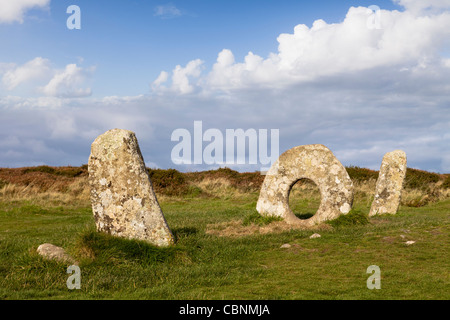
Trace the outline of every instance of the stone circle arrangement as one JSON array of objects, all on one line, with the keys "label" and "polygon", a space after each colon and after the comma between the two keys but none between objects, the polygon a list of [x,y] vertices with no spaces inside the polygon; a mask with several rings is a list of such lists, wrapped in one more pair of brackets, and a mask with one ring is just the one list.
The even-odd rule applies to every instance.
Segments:
[{"label": "stone circle arrangement", "polygon": [[[176,243],[161,209],[154,191],[135,133],[127,130],[113,129],[97,137],[92,144],[88,167],[91,202],[97,230],[125,238],[143,240],[160,247],[170,246]],[[287,223],[308,228],[328,220],[332,220],[350,212],[353,202],[353,184],[345,168],[327,147],[319,144],[295,147],[283,153],[268,171],[262,186],[256,208],[261,215],[279,217]],[[406,172],[406,154],[399,149],[386,154],[383,158],[376,186],[375,197],[370,210],[369,216],[388,213],[396,214],[400,203],[400,197]],[[318,186],[321,196],[321,201],[318,211],[311,218],[304,220],[297,218],[289,207],[289,194],[294,184],[301,179],[310,179]]]}]

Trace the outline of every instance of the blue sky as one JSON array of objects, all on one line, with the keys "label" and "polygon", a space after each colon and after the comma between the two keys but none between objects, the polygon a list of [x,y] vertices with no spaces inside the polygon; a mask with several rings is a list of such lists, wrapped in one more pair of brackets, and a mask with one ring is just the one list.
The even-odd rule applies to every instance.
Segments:
[{"label": "blue sky", "polygon": [[[249,51],[265,56],[277,49],[277,36],[284,32],[291,32],[294,26],[300,23],[310,25],[319,18],[331,23],[342,21],[350,6],[370,6],[372,1],[262,1],[196,0],[163,2],[157,1],[117,1],[97,0],[93,1],[61,0],[57,1],[53,0],[47,9],[32,9],[26,13],[24,23],[3,24],[0,28],[0,40],[4,49],[0,54],[0,61],[5,62],[25,63],[37,56],[48,58],[57,67],[64,67],[68,62],[77,63],[82,57],[84,66],[96,66],[93,95],[97,97],[108,95],[135,95],[147,93],[149,84],[164,69],[171,69],[178,64],[183,65],[196,58],[201,58],[208,65],[212,65],[221,49],[227,48],[233,51],[237,59],[242,60]],[[82,17],[82,30],[70,30],[66,28],[66,21],[69,16],[66,12],[67,7],[72,4],[80,6]],[[383,8],[402,8],[389,1],[380,1],[377,5]],[[168,13],[160,16],[155,15],[158,7],[167,8]],[[180,14],[176,15],[170,13],[170,7],[178,8]]]},{"label": "blue sky", "polygon": [[[356,165],[378,169],[384,153],[398,148],[407,151],[409,167],[441,172],[450,172],[450,10],[449,0],[431,0],[426,7],[420,0],[370,1],[229,1],[215,0],[152,1],[48,0],[14,1],[0,0],[0,167],[16,167],[38,165],[79,165],[87,163],[91,143],[99,134],[116,127],[136,131],[146,161],[150,166],[186,170],[201,170],[208,166],[177,166],[171,160],[171,133],[178,128],[193,130],[194,121],[202,120],[205,128],[216,128],[223,131],[230,128],[280,129],[280,153],[297,145],[319,143],[328,146],[344,165]],[[66,8],[77,4],[81,11],[81,30],[68,30]],[[367,7],[374,5],[381,9],[379,28],[370,28],[368,20],[375,17]],[[259,167],[235,165],[234,169],[254,171]]]}]

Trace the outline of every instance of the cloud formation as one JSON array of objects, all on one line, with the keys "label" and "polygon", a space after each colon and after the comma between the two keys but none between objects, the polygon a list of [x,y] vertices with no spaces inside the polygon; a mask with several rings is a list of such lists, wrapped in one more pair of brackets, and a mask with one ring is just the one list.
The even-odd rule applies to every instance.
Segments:
[{"label": "cloud formation", "polygon": [[409,11],[417,14],[418,13],[425,11],[437,11],[450,8],[450,0],[429,0],[425,1],[421,0],[394,0],[394,2],[404,7]]},{"label": "cloud formation", "polygon": [[160,5],[155,7],[154,10],[154,15],[163,19],[168,19],[178,17],[183,15],[182,11],[172,4],[167,4],[165,5]]},{"label": "cloud formation", "polygon": [[50,3],[50,0],[0,0],[0,23],[11,23],[15,22],[24,23],[24,16],[27,11],[31,9],[38,8],[43,9],[48,7]]},{"label": "cloud formation", "polygon": [[4,73],[2,80],[7,89],[11,91],[21,84],[32,80],[45,78],[51,71],[50,61],[41,57],[37,57],[32,60],[27,62],[21,66],[14,66]]},{"label": "cloud formation", "polygon": [[[236,62],[233,54],[228,48],[221,51],[211,71],[207,74],[200,77],[196,69],[197,83],[183,78],[183,87],[191,90],[180,90],[181,93],[191,93],[193,86],[200,86],[204,90],[221,90],[240,89],[258,86],[275,88],[293,84],[315,81],[324,77],[355,73],[371,69],[389,67],[395,72],[401,69],[417,68],[432,63],[442,63],[441,58],[438,54],[440,48],[450,43],[450,13],[446,11],[431,15],[416,15],[407,10],[403,12],[395,11],[379,10],[380,29],[370,28],[369,19],[373,18],[374,12],[364,7],[351,7],[342,23],[329,24],[322,20],[316,20],[311,27],[301,24],[296,26],[293,33],[281,34],[278,38],[278,52],[270,54],[268,58],[263,58],[249,51],[243,62]],[[172,81],[175,88],[179,88],[179,72],[173,70]],[[415,8],[419,6],[417,1],[402,0]],[[443,5],[447,1],[436,1]],[[187,66],[192,65],[192,60]]]},{"label": "cloud formation", "polygon": [[[69,63],[63,70],[55,70],[48,61],[36,59],[22,65],[0,64],[5,88],[13,88],[7,96],[0,97],[0,126],[2,130],[0,134],[0,166],[20,166],[46,163],[52,165],[78,165],[87,162],[92,141],[100,134],[112,128],[122,128],[136,132],[146,162],[159,167],[183,170],[202,170],[210,166],[178,166],[169,158],[175,143],[170,140],[173,130],[184,128],[193,133],[193,121],[202,120],[204,129],[216,128],[224,133],[226,129],[280,129],[280,153],[294,146],[319,143],[328,146],[343,164],[379,169],[384,153],[397,149],[406,150],[409,167],[441,172],[450,172],[450,95],[450,58],[442,53],[450,51],[450,14],[445,6],[447,1],[434,1],[435,6],[431,8],[420,5],[421,1],[399,0],[406,8],[405,12],[380,10],[380,29],[370,27],[374,12],[364,7],[350,8],[343,22],[333,24],[318,19],[310,27],[300,24],[291,32],[279,35],[277,52],[264,57],[250,51],[242,61],[237,61],[230,49],[219,51],[213,67],[207,68],[201,57],[163,72],[150,84],[150,93],[131,97],[112,96],[103,98],[73,99],[91,93],[86,83],[93,70]],[[39,79],[42,96],[32,98],[18,97],[13,94],[21,85],[37,81],[32,70],[49,67],[46,81]],[[235,165],[233,169],[251,171],[258,170],[259,166]]]},{"label": "cloud formation", "polygon": [[[377,169],[383,153],[399,148],[405,149],[409,156],[411,165],[429,170],[448,172],[450,154],[448,129],[450,125],[450,116],[448,112],[450,85],[450,59],[440,54],[450,48],[450,22],[449,1],[439,0],[427,2],[412,0],[398,0],[399,4],[405,6],[405,11],[372,10],[364,7],[351,7],[341,23],[328,23],[320,19],[315,21],[311,27],[301,24],[296,26],[293,32],[278,35],[278,51],[264,58],[250,51],[241,63],[236,60],[231,49],[222,49],[211,69],[204,72],[198,59],[187,64],[185,68],[178,66],[170,73],[163,71],[152,87],[154,93],[168,96],[175,93],[180,95],[196,93],[200,102],[210,99],[215,112],[222,120],[217,127],[226,122],[249,128],[280,128],[281,136],[285,141],[280,143],[286,149],[300,144],[321,143],[328,145],[347,164],[358,164]],[[179,81],[180,71],[188,69],[197,60],[195,77],[182,77],[183,81]],[[198,106],[195,110],[205,118],[206,110],[199,111]],[[377,28],[373,27],[373,19],[379,19]],[[227,113],[239,116],[223,116]],[[211,119],[210,124],[219,122]]]},{"label": "cloud formation", "polygon": [[77,64],[69,64],[62,70],[55,69],[49,60],[41,57],[37,57],[21,65],[11,64],[3,64],[3,68],[0,68],[0,76],[3,72],[2,80],[2,84],[7,91],[13,91],[22,85],[26,85],[32,88],[32,90],[50,97],[60,97],[69,98],[86,97],[92,94],[91,88],[85,87],[85,83],[91,76],[95,69],[94,67],[84,68],[77,66]]},{"label": "cloud formation", "polygon": [[84,82],[89,75],[92,70],[86,70],[77,66],[76,64],[70,64],[65,67],[65,69],[57,72],[47,85],[41,88],[42,92],[47,96],[68,97],[83,97],[90,96],[92,92],[91,88],[82,88],[80,87]]},{"label": "cloud formation", "polygon": [[172,72],[171,79],[172,83],[170,88],[164,85],[168,81],[169,77],[169,72],[162,71],[156,80],[152,84],[152,89],[156,91],[173,92],[177,93],[184,94],[192,93],[195,88],[191,83],[191,79],[197,79],[201,74],[203,61],[199,59],[190,61],[184,68],[178,64]]}]

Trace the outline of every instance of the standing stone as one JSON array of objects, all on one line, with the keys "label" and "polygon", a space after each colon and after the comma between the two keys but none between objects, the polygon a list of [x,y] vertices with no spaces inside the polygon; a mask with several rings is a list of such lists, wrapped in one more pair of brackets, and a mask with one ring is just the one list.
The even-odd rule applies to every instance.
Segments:
[{"label": "standing stone", "polygon": [[157,246],[167,246],[174,243],[174,238],[169,228],[158,202],[134,132],[118,129],[113,129],[98,137],[92,144],[88,167],[89,175],[89,182],[91,189],[91,201],[97,230],[121,237],[148,241]]},{"label": "standing stone", "polygon": [[[353,202],[353,184],[345,168],[336,158],[328,148],[320,144],[295,147],[283,153],[268,171],[262,186],[256,208],[259,213],[264,216],[274,216],[283,218],[287,223],[310,227],[327,220],[331,220],[349,212]],[[295,216],[289,206],[289,194],[294,184],[302,178],[310,179],[318,186],[321,196],[321,201],[320,206],[315,215],[310,218],[305,220],[301,220]]]},{"label": "standing stone", "polygon": [[405,152],[401,150],[395,150],[384,155],[379,173],[379,175],[376,186],[375,195],[369,214],[370,217],[379,214],[386,214],[384,213],[396,214],[397,211],[400,204],[401,192],[402,192],[404,179],[406,174],[407,160]]}]

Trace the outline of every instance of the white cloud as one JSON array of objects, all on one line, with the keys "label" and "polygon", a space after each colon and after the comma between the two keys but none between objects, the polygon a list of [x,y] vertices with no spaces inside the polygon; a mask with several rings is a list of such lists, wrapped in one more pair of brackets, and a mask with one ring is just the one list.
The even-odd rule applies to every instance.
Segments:
[{"label": "white cloud", "polygon": [[408,10],[418,14],[424,11],[425,10],[434,10],[434,11],[442,9],[446,9],[450,8],[450,0],[425,0],[427,1],[421,0],[394,0],[394,2],[404,7]]},{"label": "white cloud", "polygon": [[102,98],[100,102],[110,105],[121,105],[134,102],[145,100],[145,96],[143,95],[140,95],[136,96],[107,96]]},{"label": "white cloud", "polygon": [[[278,38],[278,52],[271,54],[265,59],[251,52],[245,58],[243,62],[236,62],[233,54],[228,48],[220,52],[216,62],[208,74],[200,76],[196,70],[197,83],[187,80],[183,73],[187,71],[178,66],[172,76],[172,83],[179,88],[181,93],[191,93],[194,85],[198,85],[205,91],[243,89],[258,86],[278,88],[298,83],[312,82],[325,77],[355,73],[376,68],[406,69],[418,66],[426,66],[424,62],[436,61],[441,64],[437,59],[440,48],[450,44],[450,13],[447,11],[425,16],[416,15],[407,10],[403,12],[380,10],[380,30],[368,27],[368,20],[374,12],[364,7],[351,7],[343,22],[330,24],[322,20],[316,20],[311,27],[301,24],[296,26],[293,33],[281,34]],[[168,75],[162,72],[154,84],[157,91],[160,83],[168,81]],[[195,64],[200,60],[192,60],[187,66]]]},{"label": "white cloud", "polygon": [[[203,120],[203,129],[216,128],[223,132],[227,129],[280,129],[280,153],[297,145],[320,143],[328,146],[344,165],[356,165],[378,169],[384,153],[397,149],[404,149],[408,157],[408,166],[428,170],[448,172],[450,167],[449,133],[450,119],[450,62],[450,58],[441,56],[449,47],[449,12],[442,11],[419,13],[409,9],[403,12],[381,10],[381,30],[367,28],[368,8],[351,8],[342,22],[333,24],[318,20],[310,27],[298,25],[293,32],[280,35],[278,51],[265,57],[250,52],[242,61],[238,61],[230,50],[225,49],[218,53],[217,60],[210,69],[206,69],[200,58],[160,73],[157,79],[151,83],[152,94],[129,97],[110,96],[102,99],[71,99],[69,94],[86,87],[89,70],[70,64],[63,70],[53,72],[45,85],[47,96],[39,98],[0,97],[0,142],[10,139],[10,143],[0,143],[0,166],[21,166],[44,162],[65,165],[69,163],[76,165],[87,162],[92,141],[100,134],[112,128],[121,128],[135,131],[145,160],[162,168],[172,167],[182,170],[203,170],[205,166],[180,168],[170,161],[171,150],[175,144],[170,140],[173,130],[184,127],[193,134],[193,121]],[[254,171],[260,168],[247,165],[236,169]],[[4,64],[0,68],[7,71],[17,67]],[[54,107],[49,113],[41,109]],[[39,147],[32,148],[31,143]]]},{"label": "white cloud", "polygon": [[154,10],[154,16],[157,16],[163,18],[161,19],[166,19],[178,17],[183,15],[182,11],[172,4],[168,4],[166,5],[160,5],[155,7]]},{"label": "white cloud", "polygon": [[50,75],[51,71],[50,64],[49,60],[40,57],[36,57],[36,58],[28,62],[21,66],[16,66],[12,67],[6,72],[3,74],[2,81],[6,88],[11,91],[21,84],[33,80],[40,79],[44,79]]},{"label": "white cloud", "polygon": [[[174,124],[185,121],[184,128],[189,128],[194,120],[202,120],[207,128],[247,128],[280,129],[281,152],[296,145],[319,143],[325,144],[347,165],[353,164],[378,169],[385,152],[403,148],[407,152],[409,166],[434,171],[447,171],[450,155],[446,134],[450,120],[448,111],[450,83],[450,58],[440,55],[450,49],[450,12],[443,10],[413,10],[414,3],[410,0],[405,11],[380,10],[380,29],[370,28],[368,22],[374,12],[365,7],[351,8],[341,23],[328,23],[322,20],[315,21],[312,26],[297,25],[292,33],[281,34],[278,38],[278,51],[264,58],[250,51],[242,62],[236,60],[232,51],[227,49],[220,51],[211,69],[202,71],[195,59],[182,68],[178,65],[172,73],[162,72],[152,85],[154,94],[147,104],[158,102]],[[433,9],[446,7],[444,2],[435,2]],[[187,78],[188,70],[195,70],[195,76]],[[176,104],[178,112],[169,113]],[[173,92],[181,94],[174,99]]]},{"label": "white cloud", "polygon": [[167,82],[169,78],[169,73],[165,71],[162,71],[156,80],[154,80],[151,86],[154,91],[168,92],[175,93],[184,94],[188,94],[193,92],[195,88],[191,80],[197,78],[201,75],[203,61],[199,59],[189,61],[185,67],[177,65],[172,72],[171,80],[172,84],[170,88],[162,85]]},{"label": "white cloud", "polygon": [[92,92],[91,88],[80,88],[80,87],[93,70],[92,69],[84,69],[79,67],[75,64],[68,64],[65,69],[57,72],[54,76],[48,83],[48,84],[41,88],[42,92],[48,96],[67,97],[83,97],[90,96]]},{"label": "white cloud", "polygon": [[[414,77],[410,71],[393,74],[386,68],[353,76],[329,78],[326,82],[297,85],[276,90],[257,89],[233,91],[230,95],[173,94],[170,88],[162,95],[141,95],[133,97],[107,97],[100,99],[67,99],[47,97],[60,102],[60,107],[47,111],[37,108],[40,100],[19,98],[0,99],[0,126],[4,135],[21,137],[30,136],[55,150],[64,151],[58,160],[62,164],[85,163],[89,155],[90,145],[96,136],[112,128],[128,129],[136,132],[145,161],[156,163],[162,168],[175,168],[181,170],[201,170],[209,168],[204,166],[179,167],[170,161],[171,150],[175,144],[170,140],[174,129],[185,128],[193,134],[193,122],[199,120],[203,121],[203,131],[214,127],[225,133],[225,129],[280,129],[280,153],[297,145],[320,143],[330,148],[344,165],[357,165],[378,170],[384,153],[397,149],[403,149],[407,153],[409,167],[448,173],[450,116],[448,110],[450,99],[445,88],[434,91],[438,83],[450,84],[450,70],[441,78]],[[21,152],[23,147],[0,146],[0,153]],[[46,157],[36,151],[30,152],[30,159],[45,161]],[[239,170],[259,171],[259,166],[249,166],[234,167]],[[1,159],[17,166],[19,157]]]},{"label": "white cloud", "polygon": [[8,96],[0,100],[0,104],[4,104],[7,107],[18,109],[38,108],[49,109],[61,108],[64,102],[62,99],[55,97],[50,97],[24,98],[16,96]]},{"label": "white cloud", "polygon": [[448,59],[443,59],[442,62],[443,66],[447,68],[450,68],[450,58],[446,58]]},{"label": "white cloud", "polygon": [[3,74],[15,68],[16,68],[16,64],[12,63],[4,63],[0,62],[0,74]]},{"label": "white cloud", "polygon": [[167,82],[169,78],[169,73],[165,71],[162,71],[155,81],[154,80],[151,87],[154,89],[160,88],[161,87],[163,83]]},{"label": "white cloud", "polygon": [[9,91],[16,90],[18,87],[26,85],[39,93],[43,93],[49,97],[63,97],[67,98],[74,97],[83,97],[91,95],[92,91],[90,88],[83,88],[87,80],[91,75],[95,69],[94,67],[86,68],[79,67],[75,64],[69,64],[62,70],[58,70],[53,68],[49,60],[41,57],[37,57],[21,65],[12,64],[0,63],[0,74],[3,73],[2,80],[3,86]]},{"label": "white cloud", "polygon": [[50,0],[0,0],[0,23],[9,23],[16,22],[23,23],[24,19],[25,12],[31,9],[36,8],[47,8],[50,3]]},{"label": "white cloud", "polygon": [[190,84],[190,77],[199,77],[201,73],[201,66],[204,62],[199,59],[195,59],[197,60],[190,61],[184,68],[179,65],[173,70],[172,81],[173,89],[183,94],[187,93],[191,93],[195,88]]}]

